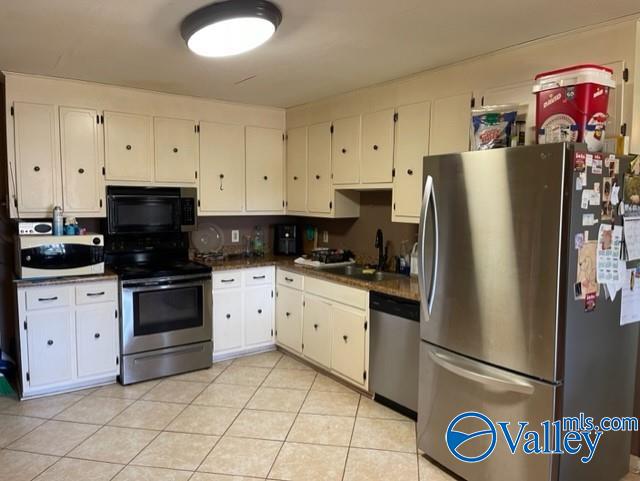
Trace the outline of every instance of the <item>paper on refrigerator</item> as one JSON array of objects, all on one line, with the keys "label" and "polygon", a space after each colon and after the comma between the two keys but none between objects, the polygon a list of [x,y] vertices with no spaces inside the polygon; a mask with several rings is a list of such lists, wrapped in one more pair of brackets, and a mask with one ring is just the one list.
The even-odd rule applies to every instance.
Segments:
[{"label": "paper on refrigerator", "polygon": [[596,279],[598,283],[613,286],[617,286],[620,280],[619,274],[618,263],[621,251],[623,227],[619,226],[614,226],[605,224],[601,224],[599,228],[596,257],[596,268],[597,272]]},{"label": "paper on refrigerator", "polygon": [[624,325],[640,321],[640,278],[636,276],[636,269],[627,269],[626,271],[622,289],[620,319],[620,325]]},{"label": "paper on refrigerator", "polygon": [[624,234],[627,257],[628,262],[640,259],[640,218],[629,218],[625,217],[624,228]]}]

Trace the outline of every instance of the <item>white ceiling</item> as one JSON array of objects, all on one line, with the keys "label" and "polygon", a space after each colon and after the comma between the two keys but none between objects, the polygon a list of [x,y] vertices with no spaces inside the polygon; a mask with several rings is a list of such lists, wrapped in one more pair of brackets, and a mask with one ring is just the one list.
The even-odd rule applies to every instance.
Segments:
[{"label": "white ceiling", "polygon": [[287,107],[420,71],[537,38],[639,12],[638,0],[540,0],[534,1],[494,0],[275,0],[283,12],[283,21],[275,36],[266,44],[251,52],[234,57],[221,59],[201,58],[188,51],[179,33],[180,22],[187,14],[211,1],[201,0],[2,0],[0,4],[0,70],[11,71],[96,81],[118,85],[250,103]]}]

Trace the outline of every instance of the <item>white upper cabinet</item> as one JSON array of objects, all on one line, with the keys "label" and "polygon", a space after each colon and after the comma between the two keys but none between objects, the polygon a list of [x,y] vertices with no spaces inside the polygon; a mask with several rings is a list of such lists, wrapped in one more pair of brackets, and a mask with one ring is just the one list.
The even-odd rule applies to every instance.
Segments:
[{"label": "white upper cabinet", "polygon": [[360,115],[333,121],[332,154],[332,164],[333,184],[357,184],[360,180],[361,127],[361,117]]},{"label": "white upper cabinet", "polygon": [[257,127],[246,127],[246,211],[280,212],[284,211],[283,182],[284,159],[283,154],[283,132],[277,129]]},{"label": "white upper cabinet", "polygon": [[99,121],[99,115],[97,110],[67,107],[60,107],[59,111],[60,119],[60,145],[62,172],[63,206],[65,214],[75,214],[105,216],[105,188],[103,170],[104,165],[103,160],[102,131]]},{"label": "white upper cabinet", "polygon": [[199,185],[200,213],[242,213],[244,204],[244,187],[245,137],[244,126],[200,121],[200,166]]},{"label": "white upper cabinet", "polygon": [[106,180],[113,181],[152,182],[153,177],[153,122],[151,116],[135,114],[105,111],[104,115]]},{"label": "white upper cabinet", "polygon": [[14,127],[17,201],[19,215],[30,214],[51,215],[53,207],[60,202],[59,195],[59,154],[56,130],[56,116],[55,107],[51,105],[23,102],[14,102]]},{"label": "white upper cabinet", "polygon": [[154,121],[155,159],[155,181],[159,183],[171,183],[193,185],[197,182],[198,158],[198,141],[195,121],[190,120],[155,117]]},{"label": "white upper cabinet", "polygon": [[428,153],[429,140],[430,106],[429,101],[398,107],[395,140],[395,175],[393,181],[393,206],[392,215],[394,221],[405,222],[418,222],[421,208],[423,159]]},{"label": "white upper cabinet", "polygon": [[307,207],[307,127],[292,129],[287,133],[287,171],[286,175],[287,199],[287,210],[293,212],[305,212]]},{"label": "white upper cabinet", "polygon": [[518,120],[525,121],[525,145],[536,144],[536,138],[535,120],[536,106],[536,97],[532,92],[533,84],[533,80],[496,88],[488,89],[483,92],[481,98],[481,103],[483,106],[507,104],[517,104]]},{"label": "white upper cabinet", "polygon": [[312,213],[323,213],[327,214],[331,212],[332,193],[331,182],[331,124],[328,122],[313,125],[308,128],[308,188],[307,201],[308,211]]},{"label": "white upper cabinet", "polygon": [[363,115],[362,120],[361,173],[361,183],[390,183],[392,179],[394,144],[394,109],[388,109]]},{"label": "white upper cabinet", "polygon": [[431,116],[429,155],[433,155],[469,151],[469,138],[471,115],[471,105],[472,95],[470,92],[459,95],[433,100]]}]

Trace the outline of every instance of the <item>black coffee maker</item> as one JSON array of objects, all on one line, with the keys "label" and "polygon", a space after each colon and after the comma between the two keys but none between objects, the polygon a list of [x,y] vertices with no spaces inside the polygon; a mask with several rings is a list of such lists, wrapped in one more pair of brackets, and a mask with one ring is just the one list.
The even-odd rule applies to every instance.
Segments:
[{"label": "black coffee maker", "polygon": [[274,254],[279,255],[300,255],[302,250],[302,238],[299,227],[294,224],[278,224],[274,226]]}]

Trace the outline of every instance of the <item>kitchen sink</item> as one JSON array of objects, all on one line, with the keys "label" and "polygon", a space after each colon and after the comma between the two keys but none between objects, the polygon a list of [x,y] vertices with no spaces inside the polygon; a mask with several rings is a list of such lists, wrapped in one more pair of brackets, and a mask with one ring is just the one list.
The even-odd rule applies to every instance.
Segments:
[{"label": "kitchen sink", "polygon": [[346,266],[342,266],[322,269],[325,272],[357,279],[369,281],[382,281],[406,278],[406,276],[399,274],[381,271],[376,271],[372,273],[365,272],[364,267],[356,265],[350,265]]}]

